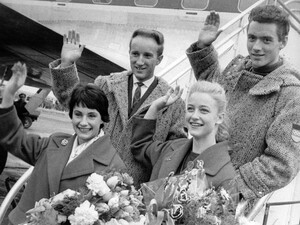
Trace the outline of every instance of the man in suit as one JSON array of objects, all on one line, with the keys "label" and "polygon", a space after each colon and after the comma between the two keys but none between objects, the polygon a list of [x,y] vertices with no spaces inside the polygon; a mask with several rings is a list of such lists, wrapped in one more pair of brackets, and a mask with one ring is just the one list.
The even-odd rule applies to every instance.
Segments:
[{"label": "man in suit", "polygon": [[[112,142],[129,170],[130,175],[134,178],[136,185],[149,180],[152,168],[147,168],[143,165],[135,161],[130,151],[130,144],[132,133],[132,116],[144,114],[150,105],[152,101],[166,94],[170,87],[167,82],[160,78],[154,76],[155,67],[163,60],[164,36],[159,32],[154,30],[138,29],[132,35],[129,46],[130,63],[132,72],[125,71],[120,73],[110,74],[110,76],[98,76],[95,81],[95,84],[99,85],[107,96],[110,104],[109,111],[111,122],[104,127],[106,133],[110,134]],[[50,63],[50,67],[53,80],[53,91],[60,103],[66,105],[69,94],[73,88],[79,81],[75,63],[80,57],[84,47],[80,45],[79,36],[75,31],[70,31],[68,36],[64,35],[64,43],[61,54],[61,59]],[[159,112],[156,131],[153,137],[156,140],[164,141],[187,136],[183,130],[185,107],[183,100],[179,99],[174,105]]]}]

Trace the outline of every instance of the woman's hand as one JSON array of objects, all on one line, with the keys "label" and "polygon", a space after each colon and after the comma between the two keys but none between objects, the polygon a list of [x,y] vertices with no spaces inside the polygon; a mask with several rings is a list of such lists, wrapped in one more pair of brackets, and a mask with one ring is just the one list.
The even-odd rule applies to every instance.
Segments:
[{"label": "woman's hand", "polygon": [[83,50],[85,46],[84,45],[80,45],[80,35],[73,30],[71,30],[68,32],[68,36],[65,34],[63,38],[63,44],[61,54],[61,67],[64,68],[69,66],[73,63],[77,61],[81,56]]},{"label": "woman's hand", "polygon": [[25,63],[23,64],[22,65],[19,61],[18,63],[15,63],[11,70],[12,70],[12,75],[11,77],[3,89],[3,94],[2,92],[3,97],[1,105],[2,108],[7,108],[13,105],[14,97],[17,91],[24,85],[27,75],[27,68]]},{"label": "woman's hand", "polygon": [[171,87],[165,95],[159,98],[152,102],[152,103],[145,116],[143,117],[146,119],[156,119],[158,111],[159,111],[164,108],[169,106],[174,103],[174,102],[180,98],[183,92],[183,88],[182,90],[179,86],[176,86],[175,90],[172,88]]}]

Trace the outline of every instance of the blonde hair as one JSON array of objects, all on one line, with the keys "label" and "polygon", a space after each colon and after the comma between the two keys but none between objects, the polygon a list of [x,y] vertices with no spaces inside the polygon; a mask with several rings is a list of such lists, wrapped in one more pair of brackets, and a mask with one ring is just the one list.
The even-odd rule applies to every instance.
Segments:
[{"label": "blonde hair", "polygon": [[[217,108],[218,106],[218,113],[226,113],[226,110],[227,102],[224,88],[219,84],[218,83],[214,83],[207,81],[202,80],[194,83],[191,87],[189,91],[188,98],[194,93],[205,93],[210,95],[216,102]],[[224,119],[222,123],[218,127],[218,129],[216,135],[216,141],[219,142],[226,140],[229,138],[228,127]]]}]

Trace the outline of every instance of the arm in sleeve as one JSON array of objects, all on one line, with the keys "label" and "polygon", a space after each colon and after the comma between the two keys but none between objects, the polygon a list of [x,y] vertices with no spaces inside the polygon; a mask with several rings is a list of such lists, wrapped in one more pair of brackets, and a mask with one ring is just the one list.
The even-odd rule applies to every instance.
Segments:
[{"label": "arm in sleeve", "polygon": [[153,141],[153,136],[155,132],[156,124],[156,120],[149,120],[135,117],[133,120],[132,141],[131,142],[131,151],[133,155],[136,160],[142,163],[146,166],[152,167],[157,161],[165,149],[167,149],[171,142],[171,141],[164,142],[158,141]]},{"label": "arm in sleeve", "polygon": [[77,65],[73,64],[70,66],[62,69],[60,68],[61,60],[55,60],[49,64],[50,72],[52,79],[52,90],[54,94],[60,103],[61,104],[66,108],[68,108],[68,102],[72,92],[74,88],[79,82],[79,78],[76,66]]},{"label": "arm in sleeve", "polygon": [[187,133],[184,130],[185,109],[185,104],[183,100],[181,99],[178,100],[170,107],[167,109],[170,110],[172,114],[171,119],[170,117],[171,121],[170,128],[166,140],[172,140],[180,138],[185,138],[187,137]]},{"label": "arm in sleeve", "polygon": [[35,165],[36,161],[43,150],[47,148],[49,142],[49,138],[41,138],[40,136],[31,134],[27,134],[23,127],[23,126],[17,115],[15,108],[12,106],[8,112],[1,111],[0,116],[0,124],[1,122],[0,131],[0,147],[1,151],[5,151],[9,152],[28,163],[31,165]]},{"label": "arm in sleeve", "polygon": [[213,46],[211,45],[205,48],[201,49],[198,48],[196,43],[194,43],[187,49],[186,53],[191,65],[194,72],[195,77],[197,80],[218,81],[218,79],[221,75],[220,68],[219,69],[218,55]]},{"label": "arm in sleeve", "polygon": [[[292,138],[293,124],[300,125],[300,97],[287,101],[283,100],[279,101],[285,104],[279,111],[275,119],[269,128],[266,137],[266,142],[267,146],[262,155],[256,158],[251,162],[249,162],[239,168],[239,173],[236,179],[240,191],[246,199],[261,197],[271,192],[286,186],[296,176],[299,171],[300,165],[300,141]],[[282,93],[283,97],[286,93]]]}]

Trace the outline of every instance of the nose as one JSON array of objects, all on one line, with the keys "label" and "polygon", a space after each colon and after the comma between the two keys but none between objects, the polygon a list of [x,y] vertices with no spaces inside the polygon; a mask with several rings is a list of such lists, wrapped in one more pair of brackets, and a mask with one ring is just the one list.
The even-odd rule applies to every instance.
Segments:
[{"label": "nose", "polygon": [[144,59],[143,56],[139,56],[137,59],[136,64],[141,65],[145,64],[144,63]]},{"label": "nose", "polygon": [[84,126],[88,125],[87,118],[86,116],[83,116],[80,122],[81,127],[82,126]]},{"label": "nose", "polygon": [[198,110],[196,110],[192,113],[191,118],[192,119],[198,119],[199,117],[199,115]]},{"label": "nose", "polygon": [[262,49],[262,44],[260,40],[259,39],[255,41],[252,47],[253,50],[258,51]]}]

